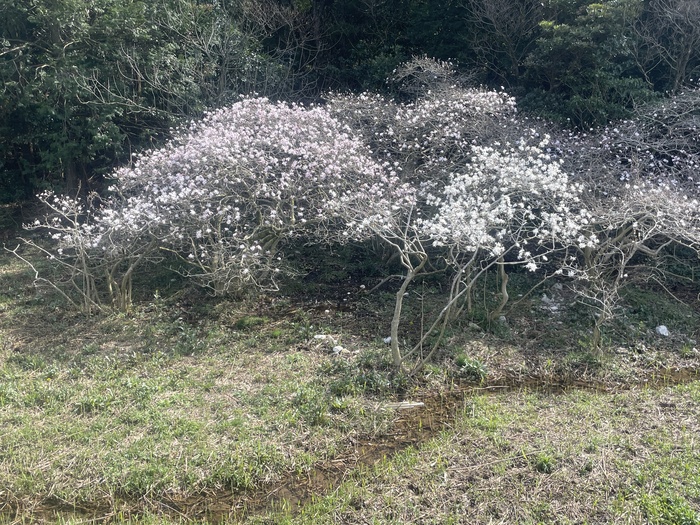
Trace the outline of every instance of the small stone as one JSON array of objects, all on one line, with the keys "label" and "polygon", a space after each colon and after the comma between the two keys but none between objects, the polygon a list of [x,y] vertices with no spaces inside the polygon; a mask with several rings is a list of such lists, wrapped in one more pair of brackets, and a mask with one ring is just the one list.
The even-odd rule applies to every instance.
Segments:
[{"label": "small stone", "polygon": [[385,337],[383,340],[383,341],[385,344],[389,344],[391,343],[391,339],[392,339],[390,335],[389,337]]},{"label": "small stone", "polygon": [[662,336],[667,337],[671,334],[670,333],[668,329],[665,325],[660,325],[655,328],[656,333]]},{"label": "small stone", "polygon": [[346,352],[345,348],[339,345],[337,345],[332,348],[332,353],[335,355],[339,355],[344,352]]}]

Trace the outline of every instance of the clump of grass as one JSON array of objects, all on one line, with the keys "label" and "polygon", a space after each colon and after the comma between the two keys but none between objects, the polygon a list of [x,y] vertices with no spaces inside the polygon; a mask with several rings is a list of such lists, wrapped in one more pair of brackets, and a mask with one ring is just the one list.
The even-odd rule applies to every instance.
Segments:
[{"label": "clump of grass", "polygon": [[256,316],[244,316],[237,320],[234,325],[236,329],[241,330],[249,330],[269,323],[269,318]]},{"label": "clump of grass", "polygon": [[365,349],[353,360],[349,361],[338,359],[328,362],[322,366],[321,373],[332,378],[329,387],[330,393],[337,397],[368,394],[377,395],[388,395],[404,393],[408,388],[411,381],[406,374],[395,370],[392,366],[387,352],[374,349]]},{"label": "clump of grass", "polygon": [[534,466],[537,471],[544,474],[551,474],[554,470],[556,465],[556,461],[554,457],[550,454],[545,452],[541,452],[535,456],[534,461]]},{"label": "clump of grass", "polygon": [[487,370],[484,364],[477,359],[471,358],[465,354],[461,353],[455,357],[454,361],[457,368],[457,375],[469,380],[481,383],[485,380],[488,374]]},{"label": "clump of grass", "polygon": [[297,390],[293,399],[293,404],[299,412],[306,423],[312,426],[321,426],[329,423],[329,414],[331,403],[327,393],[316,386],[306,385]]}]

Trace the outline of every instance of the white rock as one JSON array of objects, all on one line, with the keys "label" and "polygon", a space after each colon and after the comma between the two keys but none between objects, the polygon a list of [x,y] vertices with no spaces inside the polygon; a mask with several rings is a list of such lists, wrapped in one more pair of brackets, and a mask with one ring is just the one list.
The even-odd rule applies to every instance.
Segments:
[{"label": "white rock", "polygon": [[387,337],[386,336],[383,340],[384,343],[386,344],[390,344],[391,342],[391,336]]},{"label": "white rock", "polygon": [[660,325],[655,328],[656,333],[662,336],[667,337],[671,334],[670,333],[668,329],[665,325]]}]

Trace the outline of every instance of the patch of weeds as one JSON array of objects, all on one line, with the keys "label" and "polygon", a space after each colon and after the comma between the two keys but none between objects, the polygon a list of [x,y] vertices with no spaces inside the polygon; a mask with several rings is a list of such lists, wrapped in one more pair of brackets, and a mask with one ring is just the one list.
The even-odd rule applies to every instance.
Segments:
[{"label": "patch of weeds", "polygon": [[405,392],[409,386],[410,378],[405,374],[394,370],[385,352],[380,352],[373,350],[365,350],[359,354],[355,360],[350,362],[338,359],[322,365],[320,372],[323,375],[333,376],[334,378],[329,385],[329,392],[336,397],[342,397],[348,395],[358,395],[363,393],[380,395]]},{"label": "patch of weeds", "polygon": [[297,335],[300,341],[305,342],[311,340],[315,334],[316,328],[311,322],[310,317],[304,316],[302,320],[297,324]]},{"label": "patch of weeds", "polygon": [[151,400],[152,396],[156,393],[162,390],[161,386],[153,381],[144,380],[140,378],[129,376],[122,381],[121,385],[129,394],[135,402],[142,406]]},{"label": "patch of weeds", "polygon": [[565,356],[562,362],[562,368],[566,371],[598,371],[602,369],[604,365],[602,355],[599,355],[583,343],[579,342],[585,349],[581,351],[572,351]]},{"label": "patch of weeds", "polygon": [[[596,360],[596,354],[609,347],[613,345],[614,340],[610,335],[606,326],[601,327],[599,346],[597,349],[591,330],[589,330],[579,336],[577,340],[577,350],[572,353],[576,355],[583,356],[588,355],[587,359],[593,364]],[[594,323],[592,322],[586,325],[592,328]]]},{"label": "patch of weeds", "polygon": [[161,490],[171,482],[171,474],[166,465],[160,462],[158,458],[150,457],[142,462],[132,462],[124,473],[120,488],[120,492],[127,496],[131,496],[150,495]]},{"label": "patch of weeds", "polygon": [[448,367],[444,366],[444,364],[431,363],[427,363],[420,372],[421,380],[424,381],[432,380],[440,384],[446,383],[448,381],[449,375],[451,372]]},{"label": "patch of weeds", "polygon": [[502,451],[506,451],[511,450],[512,447],[510,442],[507,438],[502,435],[498,433],[495,433],[488,437],[488,440],[498,449]]},{"label": "patch of weeds", "polygon": [[680,349],[679,350],[679,355],[683,358],[691,358],[696,356],[698,352],[697,353],[697,349],[687,342],[686,344],[682,345]]},{"label": "patch of weeds", "polygon": [[42,356],[34,354],[15,353],[7,359],[7,363],[12,364],[24,371],[42,371],[47,365],[46,361]]},{"label": "patch of weeds", "polygon": [[700,514],[692,509],[685,499],[674,495],[650,495],[644,494],[640,501],[640,505],[651,525],[700,525]]},{"label": "patch of weeds", "polygon": [[550,454],[546,452],[541,452],[536,455],[533,460],[533,464],[536,470],[541,473],[546,474],[551,474],[554,470],[556,466],[556,459]]},{"label": "patch of weeds", "polygon": [[0,383],[0,407],[7,406],[16,403],[19,395],[16,389],[8,384],[4,384]]},{"label": "patch of weeds", "polygon": [[347,399],[343,398],[336,397],[331,401],[330,406],[331,411],[335,413],[339,413],[348,410],[350,405]]},{"label": "patch of weeds", "polygon": [[507,424],[500,410],[493,410],[493,405],[490,404],[488,399],[482,396],[478,396],[471,399],[471,406],[467,407],[465,413],[469,416],[462,421],[469,427],[483,431],[488,435],[492,435],[502,430]]},{"label": "patch of weeds", "polygon": [[295,394],[293,400],[293,404],[305,422],[312,426],[320,426],[328,423],[328,414],[330,405],[327,393],[320,390],[309,385],[306,385],[299,388]]},{"label": "patch of weeds", "polygon": [[596,453],[599,449],[598,439],[590,439],[586,444],[583,449],[584,452],[590,454]]},{"label": "patch of weeds", "polygon": [[538,523],[543,523],[552,522],[553,518],[557,515],[553,513],[552,508],[550,503],[542,501],[534,504],[532,511],[533,515],[538,521]]},{"label": "patch of weeds", "polygon": [[487,376],[488,372],[484,364],[477,359],[471,358],[465,354],[462,353],[455,357],[455,364],[457,367],[457,373],[459,376],[472,381],[483,383]]},{"label": "patch of weeds", "polygon": [[360,372],[356,377],[356,382],[362,386],[362,391],[367,393],[376,394],[385,394],[393,392],[403,392],[407,389],[408,383],[408,379],[405,374],[399,373],[388,373],[384,371],[368,369]]},{"label": "patch of weeds", "polygon": [[163,319],[152,325],[148,325],[144,328],[141,344],[144,352],[151,352],[155,351],[167,352],[175,356],[190,356],[199,354],[206,349],[207,344],[206,337],[203,336],[198,329],[184,321],[181,317],[172,321]]},{"label": "patch of weeds", "polygon": [[336,359],[322,366],[321,370],[321,374],[326,375],[335,376],[335,379],[330,383],[329,388],[330,393],[334,396],[339,397],[350,395],[356,395],[362,393],[362,387],[356,380],[357,369],[353,364],[340,360]]},{"label": "patch of weeds", "polygon": [[508,341],[513,339],[513,333],[507,321],[503,317],[503,319],[500,318],[495,320],[488,323],[488,332],[495,336],[497,338],[504,341]]},{"label": "patch of weeds", "polygon": [[253,328],[259,327],[268,323],[270,319],[266,317],[250,316],[246,316],[239,319],[234,323],[234,327],[238,330],[249,330]]},{"label": "patch of weeds", "polygon": [[698,320],[698,314],[690,307],[675,300],[667,294],[656,290],[630,287],[625,289],[623,297],[627,312],[632,322],[643,323],[647,326],[654,327],[662,324],[681,332],[692,333],[697,330]]},{"label": "patch of weeds", "polygon": [[30,383],[24,391],[24,395],[21,400],[24,407],[42,408],[50,405],[52,401],[60,401],[61,398],[57,399],[56,392],[49,386],[41,384]]},{"label": "patch of weeds", "polygon": [[206,348],[206,343],[197,330],[194,328],[181,321],[174,324],[179,333],[174,346],[173,351],[175,355],[194,355],[199,353]]},{"label": "patch of weeds", "polygon": [[393,393],[401,393],[407,391],[409,384],[409,378],[403,373],[395,370],[390,361],[390,357],[386,351],[377,351],[368,350],[361,353],[358,357],[357,362],[360,372],[357,378],[359,383],[364,386],[364,391],[370,393],[382,394]]},{"label": "patch of weeds", "polygon": [[87,392],[73,404],[73,409],[75,413],[82,415],[103,411],[108,409],[116,403],[117,399],[114,393],[109,388],[103,391],[93,392]]},{"label": "patch of weeds", "polygon": [[579,472],[582,476],[588,475],[589,474],[593,471],[594,465],[592,460],[587,460],[580,469]]}]

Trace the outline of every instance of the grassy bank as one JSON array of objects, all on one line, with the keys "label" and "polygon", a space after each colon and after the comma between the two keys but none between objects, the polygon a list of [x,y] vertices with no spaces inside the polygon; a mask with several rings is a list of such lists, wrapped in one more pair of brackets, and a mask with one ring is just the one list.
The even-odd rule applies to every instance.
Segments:
[{"label": "grassy bank", "polygon": [[700,383],[695,383],[658,389],[636,388],[617,394],[575,391],[551,393],[520,391],[466,397],[453,423],[434,439],[356,473],[336,491],[304,509],[296,519],[269,518],[258,523],[365,523],[388,524],[411,523],[561,523],[611,523],[700,524]]},{"label": "grassy bank", "polygon": [[[700,523],[699,387],[693,376],[700,363],[693,341],[697,310],[656,300],[654,309],[643,310],[648,292],[636,291],[639,308],[616,331],[603,358],[587,352],[585,319],[574,309],[554,316],[551,301],[567,302],[564,290],[547,288],[548,299],[526,295],[507,315],[507,323],[486,326],[473,319],[449,328],[443,348],[419,377],[411,379],[391,373],[384,337],[391,310],[391,293],[342,292],[348,301],[301,294],[218,300],[179,285],[174,276],[159,274],[160,292],[140,300],[130,314],[105,313],[90,318],[70,311],[50,290],[34,288],[32,273],[7,254],[0,256],[0,523],[66,522],[169,523],[195,521],[279,523]],[[419,303],[409,303],[407,325],[418,331],[430,301],[439,302],[440,291],[425,286]],[[661,338],[652,331],[658,314],[671,326],[672,338]],[[401,400],[420,401],[426,406],[402,411],[391,404]],[[467,383],[473,386],[467,393],[454,393]]]}]

